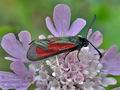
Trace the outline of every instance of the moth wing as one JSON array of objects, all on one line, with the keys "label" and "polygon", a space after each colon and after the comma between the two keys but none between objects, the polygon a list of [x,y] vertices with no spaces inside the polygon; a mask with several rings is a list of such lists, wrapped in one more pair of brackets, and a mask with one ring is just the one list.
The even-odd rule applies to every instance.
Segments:
[{"label": "moth wing", "polygon": [[28,51],[27,56],[29,60],[34,61],[44,59],[48,57],[62,53],[70,50],[73,49],[73,50],[77,48],[76,47],[74,43],[67,42],[69,43],[54,41],[56,42],[49,42],[47,47],[46,48],[48,49],[46,49],[39,45],[33,44],[31,45]]}]

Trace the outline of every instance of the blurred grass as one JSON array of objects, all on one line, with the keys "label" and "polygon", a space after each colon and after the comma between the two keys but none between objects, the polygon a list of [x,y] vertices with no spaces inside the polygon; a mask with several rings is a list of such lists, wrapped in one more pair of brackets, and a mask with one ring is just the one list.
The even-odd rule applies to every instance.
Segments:
[{"label": "blurred grass", "polygon": [[[97,19],[95,24],[93,25],[93,29],[95,30],[99,30],[103,33],[104,37],[104,42],[102,46],[101,47],[106,49],[107,48],[114,44],[117,44],[120,49],[120,25],[120,0],[34,0],[36,1],[30,0],[0,0],[0,40],[1,40],[3,35],[10,32],[17,33],[21,31],[22,30],[27,30],[31,32],[33,39],[38,38],[38,35],[42,34],[46,35],[50,34],[45,25],[45,17],[48,16],[52,16],[54,6],[59,3],[63,3],[69,5],[71,9],[72,13],[71,21],[74,21],[77,17],[81,17],[87,20],[87,24],[83,31],[82,32],[83,36],[85,36],[87,31],[87,28],[90,23],[95,13],[97,15]],[[4,70],[8,72],[9,68],[10,61],[4,60],[4,56],[6,56],[6,53],[0,47],[0,70]],[[110,90],[113,87],[115,86],[109,86],[111,87],[107,89]],[[116,77],[119,81],[120,82],[120,77]],[[119,86],[120,86],[120,84],[116,85]]]}]

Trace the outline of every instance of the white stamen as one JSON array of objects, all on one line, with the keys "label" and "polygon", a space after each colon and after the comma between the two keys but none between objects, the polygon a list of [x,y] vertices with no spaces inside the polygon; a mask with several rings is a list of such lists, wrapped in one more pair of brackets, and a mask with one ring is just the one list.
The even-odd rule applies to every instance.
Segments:
[{"label": "white stamen", "polygon": [[89,71],[85,70],[84,69],[83,74],[88,75],[89,73]]},{"label": "white stamen", "polygon": [[50,61],[47,60],[46,63],[47,65],[51,66],[52,65]]},{"label": "white stamen", "polygon": [[56,75],[54,71],[52,74],[55,78]]},{"label": "white stamen", "polygon": [[48,35],[48,38],[53,38],[53,35]]},{"label": "white stamen", "polygon": [[37,38],[41,39],[45,39],[47,38],[43,35],[39,35],[39,37]]}]

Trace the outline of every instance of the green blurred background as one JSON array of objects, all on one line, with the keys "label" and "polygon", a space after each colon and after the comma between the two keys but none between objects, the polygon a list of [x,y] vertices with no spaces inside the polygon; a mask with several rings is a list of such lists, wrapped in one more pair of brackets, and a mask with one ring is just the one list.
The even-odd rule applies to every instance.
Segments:
[{"label": "green blurred background", "polygon": [[[87,27],[88,27],[94,15],[96,14],[97,18],[95,24],[93,25],[93,29],[95,30],[99,30],[103,33],[104,37],[104,42],[102,46],[101,47],[105,49],[105,48],[109,48],[111,45],[116,44],[117,44],[120,49],[120,46],[120,4],[120,0],[0,0],[0,40],[1,40],[3,35],[10,32],[18,33],[22,30],[27,30],[31,32],[33,39],[38,38],[38,35],[43,34],[47,36],[50,33],[47,29],[45,25],[45,18],[46,16],[50,16],[52,17],[54,6],[57,4],[62,3],[66,4],[70,6],[72,15],[71,20],[71,22],[75,20],[78,16],[87,20],[87,24],[83,31],[82,32],[83,36],[85,36],[87,31]],[[4,56],[8,55],[4,52],[4,50],[0,48],[0,70],[9,71],[9,67],[10,61],[5,60],[4,57]],[[110,90],[112,90],[110,89],[116,86],[109,86],[111,87],[107,89]],[[117,86],[120,86],[119,82]],[[35,90],[31,88],[30,88],[30,90]],[[116,78],[119,79],[119,77]]]}]

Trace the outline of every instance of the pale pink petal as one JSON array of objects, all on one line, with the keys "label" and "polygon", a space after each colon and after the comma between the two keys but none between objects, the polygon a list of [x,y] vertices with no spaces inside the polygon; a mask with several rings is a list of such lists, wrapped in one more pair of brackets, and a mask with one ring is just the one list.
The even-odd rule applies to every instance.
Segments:
[{"label": "pale pink petal", "polygon": [[69,31],[65,33],[67,33],[67,36],[74,36],[78,34],[84,27],[86,25],[86,21],[83,19],[79,18],[73,22],[71,26]]},{"label": "pale pink petal", "polygon": [[105,61],[115,57],[117,55],[118,51],[118,49],[116,45],[114,45],[109,49],[108,50],[105,54],[103,58],[104,61],[101,61],[107,63],[109,61]]},{"label": "pale pink petal", "polygon": [[11,69],[20,77],[29,81],[33,81],[34,76],[33,78],[34,75],[34,72],[30,71],[25,65],[23,62],[17,61],[15,62],[13,62],[10,66]]},{"label": "pale pink petal", "polygon": [[20,61],[20,59],[17,59],[13,57],[5,57],[6,60],[15,61]]},{"label": "pale pink petal", "polygon": [[116,87],[118,88],[111,89],[114,90],[120,90],[120,87]]},{"label": "pale pink petal", "polygon": [[18,34],[19,38],[19,39],[22,44],[24,48],[24,49],[28,49],[29,45],[29,44],[31,41],[31,34],[27,31],[22,31]]},{"label": "pale pink petal", "polygon": [[103,36],[100,31],[97,31],[95,32],[90,36],[88,40],[96,47],[98,47],[102,44],[103,40]]},{"label": "pale pink petal", "polygon": [[17,61],[13,62],[10,66],[11,70],[13,70],[16,74],[22,78],[25,78],[26,74],[28,71],[24,64],[25,63],[23,63],[19,61]]},{"label": "pale pink petal", "polygon": [[21,59],[12,57],[5,57],[6,60],[15,61],[27,62],[31,62],[29,60],[25,58]]},{"label": "pale pink petal", "polygon": [[47,81],[37,81],[36,84],[37,90],[48,90],[48,88]]},{"label": "pale pink petal", "polygon": [[[27,90],[28,86],[29,88],[30,84],[29,82],[24,80],[24,79],[19,78],[16,74],[8,72],[0,71],[0,88],[5,89],[16,89],[21,90],[19,89],[24,90],[22,89]],[[25,89],[25,88],[26,88],[26,89]]]},{"label": "pale pink petal", "polygon": [[28,90],[28,86],[26,89],[26,87],[24,88],[18,88],[15,90]]},{"label": "pale pink petal", "polygon": [[54,9],[53,18],[54,22],[57,32],[61,35],[63,35],[63,32],[65,34],[67,30],[69,30],[70,23],[71,13],[69,6],[68,6],[64,4],[58,4]]},{"label": "pale pink petal", "polygon": [[64,75],[65,79],[69,80],[73,80],[73,78],[75,75],[73,72],[69,71],[70,72],[65,72]]},{"label": "pale pink petal", "polygon": [[101,70],[105,73],[115,75],[120,75],[120,53],[119,55],[118,50],[116,46],[112,46],[105,54],[102,59],[101,62],[103,65],[103,69]]},{"label": "pale pink petal", "polygon": [[89,29],[87,36],[87,39],[89,39],[89,38],[92,34],[93,33],[92,29]]},{"label": "pale pink petal", "polygon": [[74,77],[74,81],[78,83],[83,83],[84,79],[84,77],[82,73],[81,72],[77,73],[79,72],[75,73]]},{"label": "pale pink petal", "polygon": [[51,21],[50,17],[46,17],[46,24],[48,29],[53,35],[57,37],[58,35],[59,37],[59,34],[56,30],[54,26],[52,21]]}]

